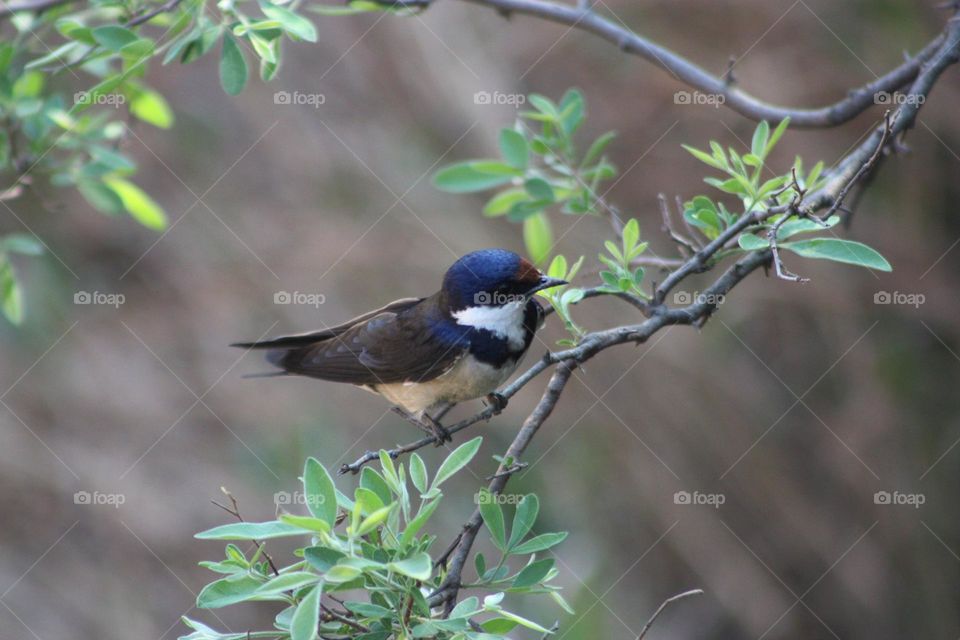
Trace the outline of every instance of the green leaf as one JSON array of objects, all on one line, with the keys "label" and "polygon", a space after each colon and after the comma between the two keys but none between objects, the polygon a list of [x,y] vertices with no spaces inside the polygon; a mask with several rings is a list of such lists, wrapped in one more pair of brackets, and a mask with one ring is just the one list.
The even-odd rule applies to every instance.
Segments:
[{"label": "green leaf", "polygon": [[520,170],[526,170],[528,163],[528,147],[526,139],[524,135],[512,129],[505,128],[500,131],[499,144],[502,157],[510,166]]},{"label": "green leaf", "polygon": [[282,522],[307,530],[321,532],[329,533],[331,529],[330,525],[321,519],[308,516],[302,516],[290,514],[281,514],[278,519]]},{"label": "green leaf", "polygon": [[511,554],[516,555],[520,555],[533,553],[548,549],[562,542],[567,536],[568,532],[558,532],[554,533],[547,533],[536,536],[511,550]]},{"label": "green leaf", "polygon": [[0,237],[0,252],[8,252],[34,256],[41,255],[44,251],[44,246],[37,237],[23,233],[13,233]]},{"label": "green leaf", "polygon": [[195,534],[195,538],[202,539],[225,540],[261,540],[288,536],[308,534],[309,530],[279,521],[256,522],[241,522],[223,525]]},{"label": "green leaf", "polygon": [[23,309],[22,292],[17,280],[12,266],[5,256],[0,255],[0,306],[5,317],[14,325],[19,325],[23,319]]},{"label": "green leaf", "polygon": [[518,573],[511,586],[514,589],[519,589],[540,583],[554,567],[555,561],[551,558],[544,558],[528,565]]},{"label": "green leaf", "polygon": [[162,129],[170,128],[174,120],[173,114],[168,104],[161,94],[151,90],[145,90],[138,93],[130,103],[130,112],[139,119]]},{"label": "green leaf", "polygon": [[343,552],[333,549],[325,547],[314,546],[308,547],[304,550],[304,557],[311,566],[321,572],[327,572],[341,560],[346,557]]},{"label": "green leaf", "polygon": [[532,528],[537,518],[539,510],[539,502],[537,496],[533,494],[526,494],[517,506],[513,521],[509,541],[506,548],[511,548],[517,545],[529,532]]},{"label": "green leaf", "polygon": [[507,214],[517,203],[530,201],[530,197],[526,190],[522,188],[512,188],[500,192],[488,201],[483,210],[483,215],[489,217],[493,217]]},{"label": "green leaf", "polygon": [[477,453],[482,442],[482,437],[478,436],[456,448],[444,461],[439,468],[430,488],[435,488],[439,486],[469,463]]},{"label": "green leaf", "polygon": [[304,491],[309,511],[317,518],[326,522],[332,528],[335,524],[337,513],[337,503],[334,483],[329,473],[317,459],[310,457],[306,462],[303,475]]},{"label": "green leaf", "polygon": [[392,493],[390,487],[383,477],[373,467],[365,467],[361,473],[360,486],[370,490],[377,494],[380,499],[382,504],[386,504],[392,501]]},{"label": "green leaf", "polygon": [[787,117],[780,122],[770,137],[763,154],[768,155],[778,142],[788,127],[791,119]]},{"label": "green leaf", "polygon": [[886,259],[875,250],[864,244],[858,242],[836,238],[816,238],[807,240],[782,243],[780,247],[791,251],[796,254],[807,258],[831,260],[837,262],[855,265],[886,272],[892,271],[892,267]]},{"label": "green leaf", "polygon": [[798,234],[818,231],[836,226],[840,221],[840,216],[834,215],[822,225],[806,218],[800,218],[786,222],[782,225],[777,234],[778,240],[782,240]]},{"label": "green leaf", "polygon": [[99,27],[93,29],[91,33],[94,40],[102,46],[113,51],[119,52],[123,47],[139,39],[135,33],[121,26],[115,25],[108,25]]},{"label": "green leaf", "polygon": [[247,573],[218,580],[205,586],[198,595],[196,604],[198,608],[210,609],[223,607],[243,601],[253,596],[262,583],[262,582]]},{"label": "green leaf", "polygon": [[586,166],[599,159],[607,147],[616,137],[617,133],[614,131],[608,131],[597,138],[591,145],[581,162],[581,166]]},{"label": "green leaf", "polygon": [[428,554],[420,552],[406,559],[396,562],[392,562],[387,565],[390,570],[415,579],[423,581],[429,580],[432,572],[432,560]]},{"label": "green leaf", "polygon": [[256,592],[259,595],[272,595],[300,588],[319,581],[321,576],[310,572],[297,571],[282,574],[273,578],[259,587]]},{"label": "green leaf", "polygon": [[504,550],[506,547],[506,535],[504,517],[502,509],[494,494],[492,494],[485,488],[479,492],[479,507],[483,520],[491,534],[492,539],[497,548]]},{"label": "green leaf", "polygon": [[700,161],[710,166],[721,170],[725,168],[724,164],[716,158],[702,151],[687,145],[682,145],[683,148]]},{"label": "green leaf", "polygon": [[523,237],[527,252],[535,264],[542,264],[548,256],[553,246],[552,232],[549,221],[544,213],[540,212],[524,219],[523,224]]},{"label": "green leaf", "polygon": [[291,640],[313,640],[317,637],[319,620],[320,602],[322,591],[322,585],[318,584],[300,601],[291,619],[290,634]]},{"label": "green leaf", "polygon": [[541,178],[531,178],[525,181],[524,186],[526,190],[535,200],[554,201],[555,197],[554,191],[551,185],[545,180]]},{"label": "green leaf", "polygon": [[293,12],[286,8],[270,4],[264,2],[261,5],[262,12],[269,17],[281,23],[286,32],[309,42],[317,42],[317,32],[315,27],[310,20]]},{"label": "green leaf", "polygon": [[136,185],[124,179],[116,177],[108,177],[102,181],[117,194],[127,211],[136,221],[150,229],[159,230],[165,229],[168,223],[167,217],[162,208],[147,194]]},{"label": "green leaf", "polygon": [[510,182],[513,176],[508,174],[495,174],[480,169],[490,169],[490,163],[483,163],[476,161],[467,161],[450,165],[437,172],[433,177],[434,185],[441,190],[453,193],[464,193],[484,190]]},{"label": "green leaf", "polygon": [[438,506],[442,496],[439,496],[426,503],[418,514],[407,526],[401,539],[401,545],[405,546],[412,542],[421,529],[423,528]]},{"label": "green leaf", "polygon": [[122,213],[124,209],[123,204],[116,192],[99,181],[85,181],[78,182],[77,187],[81,194],[88,203],[96,209],[104,213],[113,215]]},{"label": "green leaf", "polygon": [[410,459],[410,477],[416,489],[422,493],[426,493],[428,486],[428,473],[425,465],[422,459],[417,453],[413,453]]},{"label": "green leaf", "polygon": [[241,50],[231,35],[225,34],[223,40],[219,70],[221,84],[225,92],[234,96],[240,94],[243,90],[247,81],[248,72],[247,65]]},{"label": "green leaf", "polygon": [[766,154],[770,131],[768,122],[764,120],[759,123],[756,128],[753,135],[751,147],[752,154],[762,161]]},{"label": "green leaf", "polygon": [[752,233],[742,233],[738,239],[738,243],[741,248],[747,251],[754,251],[769,248],[769,241],[758,236]]}]

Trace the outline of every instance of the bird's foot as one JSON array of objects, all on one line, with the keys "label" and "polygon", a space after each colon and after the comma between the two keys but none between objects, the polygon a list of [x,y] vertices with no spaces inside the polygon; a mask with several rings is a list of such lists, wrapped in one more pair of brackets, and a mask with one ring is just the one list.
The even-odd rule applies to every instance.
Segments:
[{"label": "bird's foot", "polygon": [[435,446],[439,447],[448,442],[452,442],[452,435],[441,423],[425,413],[424,416],[424,422],[426,422],[428,429],[435,438]]},{"label": "bird's foot", "polygon": [[442,446],[444,443],[452,441],[452,437],[449,431],[433,418],[424,412],[422,420],[412,415],[401,408],[395,406],[391,410],[409,422],[416,426],[429,435],[435,438],[436,447]]},{"label": "bird's foot", "polygon": [[502,394],[496,391],[486,395],[486,401],[492,409],[494,415],[500,414],[506,407],[508,403],[508,399]]}]

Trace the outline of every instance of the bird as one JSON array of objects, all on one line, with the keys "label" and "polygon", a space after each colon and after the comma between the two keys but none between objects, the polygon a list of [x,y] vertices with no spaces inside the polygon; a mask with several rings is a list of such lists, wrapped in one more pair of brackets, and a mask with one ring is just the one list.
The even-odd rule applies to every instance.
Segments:
[{"label": "bird", "polygon": [[393,405],[393,410],[434,437],[437,447],[452,438],[437,418],[457,403],[485,397],[498,414],[506,405],[506,398],[496,391],[517,369],[545,318],[544,308],[534,297],[535,292],[568,284],[565,280],[544,275],[532,262],[507,249],[491,248],[464,254],[445,272],[440,290],[429,297],[400,299],[335,326],[310,332],[230,345],[238,348],[266,350],[266,360],[279,370],[264,375],[296,375],[336,382],[348,383],[380,395]]}]

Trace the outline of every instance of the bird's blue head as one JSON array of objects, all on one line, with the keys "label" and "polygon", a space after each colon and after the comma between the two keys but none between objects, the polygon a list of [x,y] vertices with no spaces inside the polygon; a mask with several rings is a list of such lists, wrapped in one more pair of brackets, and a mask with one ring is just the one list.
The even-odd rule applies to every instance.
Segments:
[{"label": "bird's blue head", "polygon": [[531,263],[513,252],[503,249],[484,249],[464,255],[451,266],[445,274],[442,289],[448,307],[452,312],[469,307],[486,306],[497,307],[528,298],[538,291],[566,283],[565,281],[545,276]]}]

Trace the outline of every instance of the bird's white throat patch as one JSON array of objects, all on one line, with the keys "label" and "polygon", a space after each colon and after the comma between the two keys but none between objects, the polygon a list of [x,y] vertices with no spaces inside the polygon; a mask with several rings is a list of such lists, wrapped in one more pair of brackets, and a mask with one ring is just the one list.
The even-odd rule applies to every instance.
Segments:
[{"label": "bird's white throat patch", "polygon": [[513,350],[523,350],[525,333],[523,325],[525,305],[525,301],[519,300],[499,306],[471,306],[452,313],[453,318],[459,325],[488,330],[498,336],[506,339]]}]

